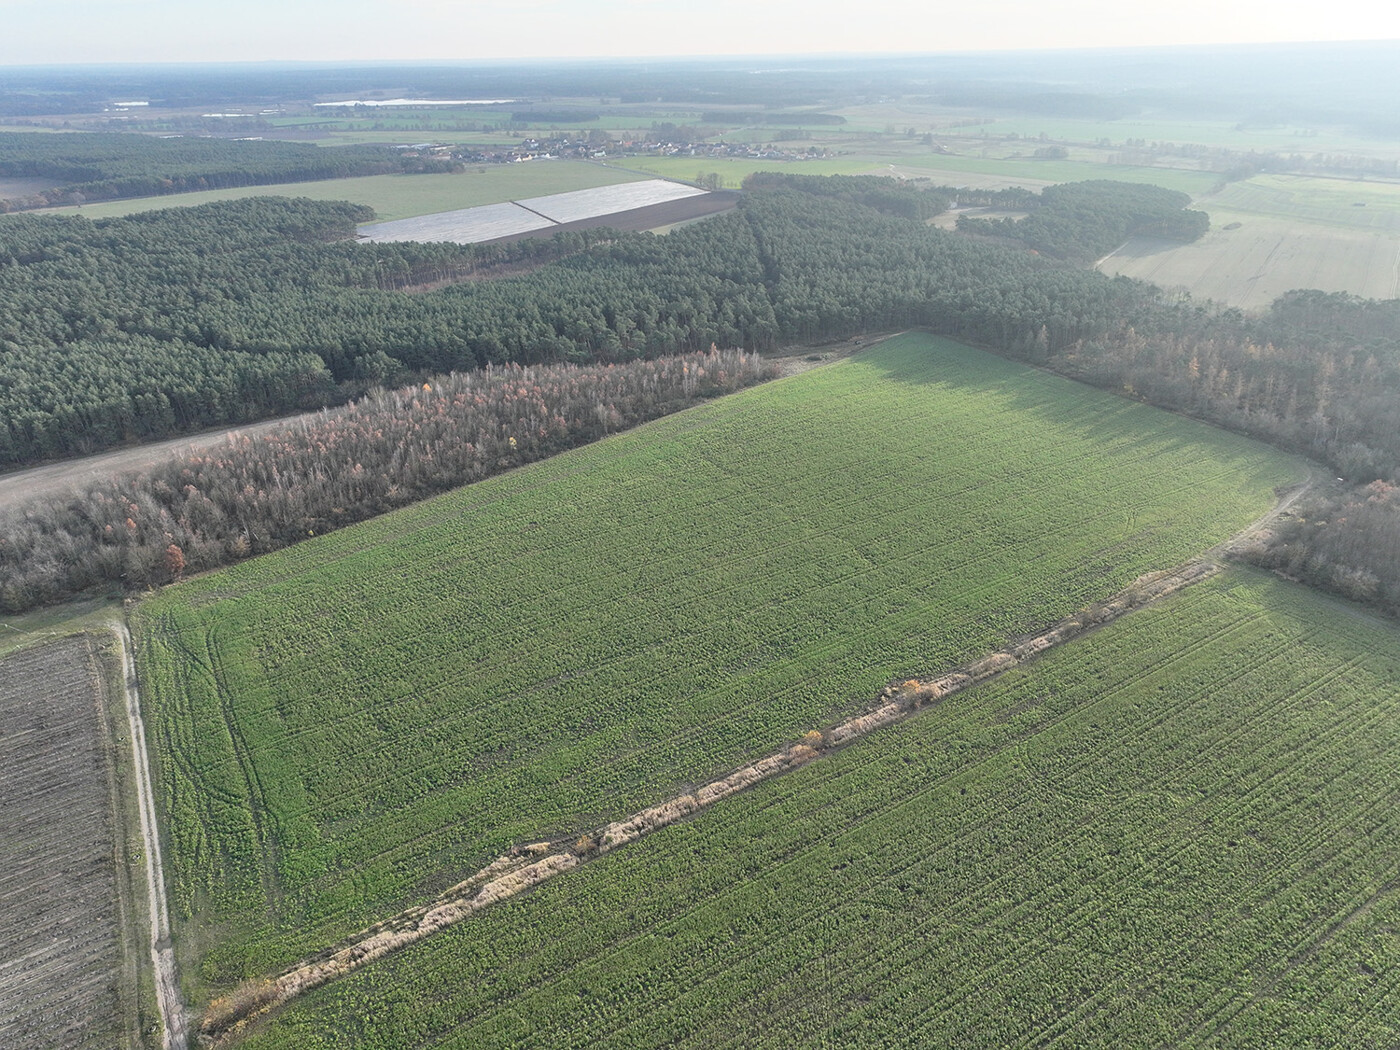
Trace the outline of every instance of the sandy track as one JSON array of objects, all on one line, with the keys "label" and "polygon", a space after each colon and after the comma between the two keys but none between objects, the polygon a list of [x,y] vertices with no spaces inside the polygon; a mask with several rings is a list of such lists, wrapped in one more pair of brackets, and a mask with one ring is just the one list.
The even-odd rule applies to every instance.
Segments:
[{"label": "sandy track", "polygon": [[163,1031],[162,1050],[186,1050],[188,1043],[187,1025],[170,936],[162,858],[152,790],[145,731],[140,709],[137,677],[129,632],[124,623],[114,621],[111,626],[118,640],[122,666],[135,769],[141,832],[146,863],[149,912],[151,920],[151,952]]},{"label": "sandy track", "polygon": [[95,454],[90,456],[27,468],[0,475],[0,510],[35,497],[57,495],[81,489],[86,484],[129,471],[147,468],[172,458],[177,452],[212,448],[225,442],[231,434],[255,435],[317,413],[313,412],[258,422],[235,428],[224,429]]}]

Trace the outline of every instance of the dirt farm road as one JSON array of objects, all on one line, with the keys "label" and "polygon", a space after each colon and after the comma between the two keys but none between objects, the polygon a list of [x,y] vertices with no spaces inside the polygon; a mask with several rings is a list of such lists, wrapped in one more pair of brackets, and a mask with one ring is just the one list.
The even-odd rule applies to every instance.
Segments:
[{"label": "dirt farm road", "polygon": [[273,428],[295,422],[304,416],[296,415],[128,448],[118,449],[85,457],[27,468],[0,475],[0,510],[35,497],[61,494],[127,471],[146,468],[167,460],[179,451],[208,449],[222,444],[233,434],[255,436]]},{"label": "dirt farm road", "polygon": [[124,623],[112,620],[111,627],[117,639],[120,652],[135,770],[141,831],[146,862],[149,913],[151,921],[151,949],[158,1003],[163,1029],[162,1050],[187,1050],[188,1036],[184,1005],[181,998],[170,934],[162,859],[152,791],[145,732],[140,710],[136,670],[129,631]]}]

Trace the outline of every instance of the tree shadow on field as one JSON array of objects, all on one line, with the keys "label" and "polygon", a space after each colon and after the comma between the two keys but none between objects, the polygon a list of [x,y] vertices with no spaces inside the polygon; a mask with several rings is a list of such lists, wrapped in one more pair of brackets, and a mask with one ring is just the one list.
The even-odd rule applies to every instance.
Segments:
[{"label": "tree shadow on field", "polygon": [[[1166,410],[1023,363],[941,337],[920,333],[907,333],[872,347],[854,359],[884,380],[957,392],[964,403],[980,398],[998,413],[1009,413],[1046,426],[1046,440],[1063,440],[1066,435],[1136,455],[1130,458],[1131,463],[1144,453],[1169,456],[1188,450],[1229,460],[1255,459],[1272,451],[1264,444],[1212,424]],[[930,425],[937,427],[937,417],[930,415]]]}]

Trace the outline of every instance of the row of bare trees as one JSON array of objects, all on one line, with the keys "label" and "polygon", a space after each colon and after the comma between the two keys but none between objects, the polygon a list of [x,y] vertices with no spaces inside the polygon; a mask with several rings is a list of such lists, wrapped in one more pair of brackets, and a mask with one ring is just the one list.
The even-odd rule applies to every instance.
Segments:
[{"label": "row of bare trees", "polygon": [[[1041,360],[1063,373],[1243,432],[1325,462],[1343,478],[1342,487],[1314,496],[1300,514],[1274,532],[1270,543],[1249,553],[1252,560],[1342,595],[1400,613],[1400,388],[1400,367],[1393,345],[1353,337],[1324,341],[1315,334],[1294,328],[1286,345],[1260,339],[1247,327],[1231,333],[1224,325],[1209,334],[1174,332],[1165,326],[1154,332],[1127,327],[1112,335],[1078,342]],[[1377,304],[1357,300],[1353,311],[1374,311]],[[1345,317],[1337,317],[1335,327],[1345,328]]]},{"label": "row of bare trees", "polygon": [[712,348],[709,352],[618,365],[502,367],[445,376],[407,388],[375,391],[350,405],[317,413],[257,437],[235,434],[214,450],[181,453],[155,468],[92,484],[82,492],[35,499],[0,515],[0,611],[17,612],[105,585],[139,589],[275,549],[555,453],[763,379],[771,373],[755,354]]}]

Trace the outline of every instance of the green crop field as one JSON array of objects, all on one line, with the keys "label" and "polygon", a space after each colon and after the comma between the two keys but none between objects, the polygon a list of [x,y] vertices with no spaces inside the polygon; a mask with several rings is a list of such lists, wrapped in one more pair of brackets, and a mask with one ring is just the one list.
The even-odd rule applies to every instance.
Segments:
[{"label": "green crop field", "polygon": [[1171,119],[1147,115],[1104,120],[1028,116],[998,117],[970,127],[938,127],[935,132],[941,141],[956,142],[979,138],[983,132],[994,138],[1015,134],[1026,140],[1036,140],[1043,133],[1051,142],[1096,143],[1108,139],[1108,151],[1122,148],[1127,140],[1201,145],[1248,152],[1291,154],[1339,153],[1394,154],[1394,144],[1384,139],[1365,135],[1340,126],[1241,126],[1237,121]]},{"label": "green crop field", "polygon": [[1249,179],[1228,185],[1204,203],[1204,207],[1346,228],[1387,233],[1400,233],[1400,183],[1369,180],[1282,175],[1257,175]]},{"label": "green crop field", "polygon": [[1214,300],[1246,309],[1263,309],[1288,290],[1306,287],[1383,299],[1400,296],[1400,234],[1385,234],[1209,207],[1213,227],[1201,240],[1188,244],[1148,238],[1133,238],[1098,265],[1101,272],[1149,281],[1165,288],[1184,288],[1197,298]]},{"label": "green crop field", "polygon": [[321,539],[165,590],[139,607],[133,621],[164,793],[178,947],[193,991],[268,971],[448,886],[512,844],[569,835],[649,804],[864,705],[890,678],[958,663],[1117,590],[1143,572],[1175,564],[1229,534],[1272,504],[1274,487],[1297,480],[1301,465],[1258,444],[926,335],[909,334],[835,365],[757,388]]},{"label": "green crop field", "polygon": [[1228,186],[1195,205],[1210,214],[1211,230],[1201,240],[1188,244],[1141,238],[1133,239],[1099,265],[1102,271],[1147,280],[1165,287],[1184,287],[1194,295],[1245,308],[1263,308],[1289,289],[1312,288],[1378,298],[1400,296],[1400,183],[1278,175],[1261,175]]},{"label": "green crop field", "polygon": [[883,174],[877,162],[869,158],[848,157],[794,161],[762,160],[698,157],[660,157],[626,156],[612,159],[606,163],[619,169],[641,171],[667,178],[693,180],[701,173],[714,173],[720,176],[723,188],[738,188],[745,177],[752,173],[774,171],[791,174],[812,175],[828,175]]},{"label": "green crop field", "polygon": [[1113,165],[1091,161],[1059,161],[1024,158],[961,156],[915,152],[897,148],[879,153],[869,152],[827,159],[784,161],[693,157],[621,157],[608,162],[622,168],[640,170],[671,178],[694,179],[698,173],[716,172],[727,187],[738,187],[746,175],[762,170],[815,175],[854,174],[888,174],[927,178],[935,184],[986,186],[1024,185],[1036,188],[1055,183],[1091,179],[1105,179],[1154,184],[1200,196],[1219,184],[1218,174],[1177,168]]},{"label": "green crop field", "polygon": [[633,181],[646,177],[581,161],[554,160],[512,164],[473,166],[463,173],[430,175],[381,175],[187,193],[51,209],[57,212],[83,215],[94,218],[124,215],[170,207],[191,206],[217,201],[272,195],[327,200],[347,200],[374,208],[380,220],[385,221]]},{"label": "green crop field", "polygon": [[1051,653],[1037,662],[556,880],[296,1002],[245,1042],[246,1047],[728,1047],[1386,1047],[1400,1040],[1400,714],[1400,633],[1341,604],[1254,571],[1234,570]]}]

